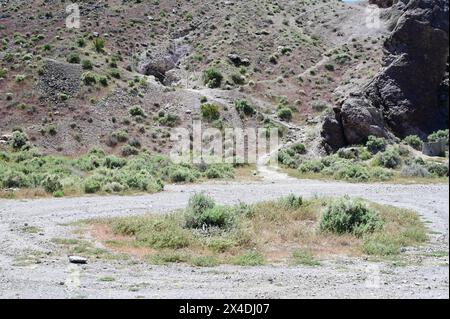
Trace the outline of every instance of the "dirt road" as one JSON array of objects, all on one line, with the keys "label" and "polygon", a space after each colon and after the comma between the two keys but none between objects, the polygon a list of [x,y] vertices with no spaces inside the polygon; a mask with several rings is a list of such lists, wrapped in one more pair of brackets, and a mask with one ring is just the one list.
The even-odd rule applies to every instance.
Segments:
[{"label": "dirt road", "polygon": [[[152,195],[123,197],[119,196],[28,200],[0,200],[0,298],[45,298],[49,297],[68,298],[156,298],[179,297],[184,298],[221,297],[234,297],[313,298],[317,297],[348,298],[358,297],[371,298],[383,297],[396,298],[424,297],[449,298],[448,282],[449,278],[448,257],[449,185],[368,185],[287,179],[249,183],[215,183],[211,184],[167,186],[164,192]],[[88,265],[78,266],[70,265],[67,258],[57,245],[51,242],[52,238],[71,237],[71,228],[63,224],[86,218],[120,216],[150,212],[163,213],[185,206],[189,198],[194,192],[206,192],[222,203],[253,202],[271,199],[294,192],[306,197],[319,196],[359,196],[381,203],[417,210],[433,231],[431,243],[424,247],[403,252],[411,262],[405,265],[392,262],[372,262],[362,259],[340,257],[325,261],[318,267],[276,265],[259,267],[222,266],[214,268],[197,268],[183,265],[155,266],[128,260],[89,260]],[[24,227],[37,227],[38,233],[24,231]],[[32,263],[20,263],[30,255],[35,256]]]}]

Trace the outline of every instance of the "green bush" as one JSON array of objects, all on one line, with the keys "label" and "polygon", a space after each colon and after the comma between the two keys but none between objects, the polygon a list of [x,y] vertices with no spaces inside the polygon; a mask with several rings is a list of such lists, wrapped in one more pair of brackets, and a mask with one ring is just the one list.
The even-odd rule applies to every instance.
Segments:
[{"label": "green bush", "polygon": [[30,182],[26,175],[23,172],[15,171],[8,170],[2,174],[0,174],[0,181],[2,182],[3,188],[23,188],[28,187],[30,186]]},{"label": "green bush", "polygon": [[19,150],[23,148],[28,145],[28,136],[24,133],[20,131],[14,131],[12,134],[12,139],[11,137],[10,143],[11,147],[16,150]]},{"label": "green bush", "polygon": [[311,172],[316,173],[320,173],[324,167],[323,163],[319,160],[308,160],[303,162],[302,162],[299,167],[298,170],[303,173]]},{"label": "green bush", "polygon": [[191,172],[189,168],[183,167],[179,167],[175,169],[172,169],[169,173],[169,178],[172,182],[176,183],[185,182],[193,182],[197,179],[195,175]]},{"label": "green bush", "polygon": [[210,197],[202,193],[198,193],[193,196],[189,199],[188,208],[188,210],[194,213],[195,214],[201,214],[208,209],[212,209],[215,205],[215,201]]},{"label": "green bush", "polygon": [[367,149],[373,154],[377,154],[377,153],[385,150],[387,145],[385,139],[374,136],[369,136],[366,145]]},{"label": "green bush", "polygon": [[221,83],[223,79],[223,75],[217,69],[213,68],[206,69],[203,73],[204,84],[210,88],[217,88],[221,86]]},{"label": "green bush", "polygon": [[394,175],[394,173],[390,170],[379,167],[375,167],[372,172],[372,177],[378,180],[383,181],[387,181],[392,179]]},{"label": "green bush", "polygon": [[128,145],[124,145],[121,150],[122,155],[127,157],[133,155],[138,155],[139,153],[139,149],[131,145],[127,144]]},{"label": "green bush", "polygon": [[162,125],[164,126],[173,127],[177,125],[180,121],[180,119],[178,115],[168,113],[167,115],[165,112],[159,112],[155,119],[158,122]]},{"label": "green bush", "polygon": [[99,180],[98,181],[95,177],[91,177],[87,179],[86,180],[84,184],[84,192],[88,194],[92,194],[96,193],[101,190],[101,184]]},{"label": "green bush", "polygon": [[109,183],[108,182],[105,186],[104,184],[103,191],[105,191],[107,193],[119,193],[124,191],[125,189],[126,191],[126,186],[123,185],[117,182],[113,182]]},{"label": "green bush", "polygon": [[81,79],[85,85],[92,85],[97,83],[97,81],[96,77],[93,73],[89,72],[86,72],[81,75]]},{"label": "green bush", "polygon": [[410,146],[417,150],[421,150],[422,146],[423,146],[423,142],[420,138],[419,136],[415,135],[409,135],[411,136],[407,136],[404,140],[405,143]]},{"label": "green bush", "polygon": [[122,130],[114,132],[113,132],[111,136],[116,139],[117,139],[118,142],[126,142],[128,139],[128,133],[126,131]]},{"label": "green bush", "polygon": [[383,223],[381,219],[376,212],[368,208],[367,204],[360,200],[345,198],[335,200],[327,205],[321,217],[319,224],[319,230],[322,232],[329,232],[339,234],[349,233],[357,236],[361,236],[367,233],[371,233],[382,227]]},{"label": "green bush", "polygon": [[219,107],[217,105],[209,103],[207,103],[201,105],[201,112],[203,119],[204,119],[210,122],[216,120],[218,120],[220,117]]},{"label": "green bush", "polygon": [[448,164],[443,164],[432,162],[428,162],[426,165],[427,170],[432,174],[435,176],[440,177],[450,176],[449,175],[449,169]]},{"label": "green bush", "polygon": [[227,228],[234,225],[235,220],[235,216],[229,208],[221,206],[213,206],[215,207],[205,210],[202,214],[198,215],[196,221],[197,227],[200,227],[204,225],[208,227],[212,227]]},{"label": "green bush", "polygon": [[103,52],[104,46],[105,48],[105,40],[103,39],[97,38],[93,40],[93,46],[96,52],[100,53]]},{"label": "green bush", "polygon": [[433,133],[428,136],[428,141],[433,142],[435,142],[441,139],[445,139],[448,146],[449,142],[449,131],[448,129],[446,130],[440,130]]},{"label": "green bush", "polygon": [[289,150],[293,150],[291,151],[295,153],[293,154],[306,154],[307,151],[305,145],[300,143],[299,143],[290,147]]},{"label": "green bush", "polygon": [[290,108],[283,107],[278,110],[277,115],[279,118],[285,121],[291,121],[293,116],[292,111]]},{"label": "green bush", "polygon": [[387,148],[384,152],[380,153],[378,159],[377,158],[379,165],[380,165],[386,168],[389,168],[394,169],[400,166],[401,164],[401,159],[400,154],[398,148],[392,146]]},{"label": "green bush", "polygon": [[105,76],[99,76],[98,79],[98,81],[101,85],[106,87],[107,85],[108,87],[108,78]]},{"label": "green bush", "polygon": [[209,166],[205,172],[205,176],[210,179],[219,179],[234,178],[234,170],[232,166],[228,164],[215,164],[217,165],[213,165]]},{"label": "green bush", "polygon": [[236,84],[238,85],[242,85],[245,84],[245,78],[240,74],[236,73],[231,76],[232,81]]},{"label": "green bush", "polygon": [[127,164],[127,160],[125,159],[120,158],[113,155],[112,155],[105,157],[105,161],[104,166],[110,169],[119,169],[123,167]]},{"label": "green bush", "polygon": [[213,199],[201,193],[191,197],[185,214],[185,223],[188,228],[216,227],[223,228],[231,228],[236,222],[236,215],[234,210],[229,208],[216,205]]},{"label": "green bush", "polygon": [[86,70],[91,70],[93,67],[92,62],[90,60],[86,59],[82,61],[82,68]]},{"label": "green bush", "polygon": [[337,170],[334,172],[334,176],[338,177],[340,179],[344,179],[349,181],[360,182],[365,182],[370,179],[370,175],[366,167],[360,164],[349,162],[344,162],[336,166]]},{"label": "green bush", "polygon": [[237,111],[241,114],[248,116],[252,116],[255,112],[254,108],[249,104],[247,100],[238,100],[236,101],[235,102],[235,107]]},{"label": "green bush", "polygon": [[146,117],[146,113],[145,112],[140,106],[136,105],[137,106],[133,106],[129,111],[130,115],[133,116],[137,116]]},{"label": "green bush", "polygon": [[52,194],[58,191],[62,191],[63,190],[63,186],[61,182],[60,181],[60,177],[56,175],[47,175],[42,182],[42,186],[43,186],[46,192]]},{"label": "green bush", "polygon": [[69,55],[67,59],[68,62],[74,64],[79,64],[80,62],[80,58],[78,54],[74,53],[73,53]]},{"label": "green bush", "polygon": [[116,70],[112,70],[110,73],[111,77],[118,79],[122,78],[121,77],[120,71]]}]

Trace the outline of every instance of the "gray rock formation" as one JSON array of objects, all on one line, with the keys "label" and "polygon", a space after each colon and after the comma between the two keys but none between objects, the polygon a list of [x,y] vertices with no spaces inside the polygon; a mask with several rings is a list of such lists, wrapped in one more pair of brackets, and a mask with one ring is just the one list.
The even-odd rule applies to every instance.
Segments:
[{"label": "gray rock formation", "polygon": [[150,51],[144,52],[141,55],[137,64],[137,71],[142,74],[155,76],[161,83],[165,83],[166,73],[174,69],[178,66],[179,61],[188,53],[189,49],[188,45],[180,45],[172,44],[174,45],[161,46]]},{"label": "gray rock formation", "polygon": [[[333,118],[325,122],[322,133],[324,147],[328,150],[335,150],[346,145],[365,143],[369,135],[388,137],[397,136],[402,138],[408,135],[415,134],[425,137],[432,132],[439,129],[448,128],[448,92],[444,92],[446,82],[448,87],[448,23],[449,19],[448,0],[413,0],[407,3],[404,12],[400,17],[391,35],[385,42],[386,55],[384,61],[384,66],[371,82],[367,84],[355,94],[347,98],[335,111]],[[345,142],[341,145],[336,142],[342,139],[329,136],[336,134],[329,131],[332,120],[338,122],[342,128]],[[332,130],[337,128],[333,125]]]}]

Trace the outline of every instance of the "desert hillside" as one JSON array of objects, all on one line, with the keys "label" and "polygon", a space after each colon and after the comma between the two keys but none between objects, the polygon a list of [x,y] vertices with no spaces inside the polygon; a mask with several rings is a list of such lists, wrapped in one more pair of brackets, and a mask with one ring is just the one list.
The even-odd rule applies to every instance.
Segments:
[{"label": "desert hillside", "polygon": [[[74,155],[84,153],[95,145],[117,154],[124,140],[134,139],[153,152],[166,153],[170,148],[169,131],[172,126],[190,127],[193,119],[202,117],[200,106],[207,101],[218,106],[220,115],[208,124],[218,128],[248,126],[279,126],[292,129],[292,139],[300,137],[292,127],[302,126],[316,139],[320,128],[315,127],[324,113],[328,112],[353,90],[376,74],[382,64],[382,43],[389,33],[385,19],[378,28],[368,28],[366,22],[366,4],[348,4],[337,0],[271,1],[174,1],[80,1],[80,28],[66,28],[66,1],[36,1],[32,7],[27,0],[2,2],[0,20],[1,47],[0,56],[0,128],[2,134],[10,134],[12,130],[19,128],[26,132],[33,143],[45,152]],[[240,115],[235,106],[236,100],[246,100],[253,111],[251,116]],[[210,71],[212,79],[205,80],[205,71]],[[138,110],[134,117],[129,110],[134,107]]]}]

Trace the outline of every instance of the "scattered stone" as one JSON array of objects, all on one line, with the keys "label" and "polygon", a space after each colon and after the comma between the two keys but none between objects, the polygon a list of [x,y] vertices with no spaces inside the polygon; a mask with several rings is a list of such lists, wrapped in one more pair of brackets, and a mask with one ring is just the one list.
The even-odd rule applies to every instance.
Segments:
[{"label": "scattered stone", "polygon": [[83,257],[79,256],[69,256],[68,259],[69,257],[69,261],[70,263],[79,264],[87,264],[87,259]]}]

